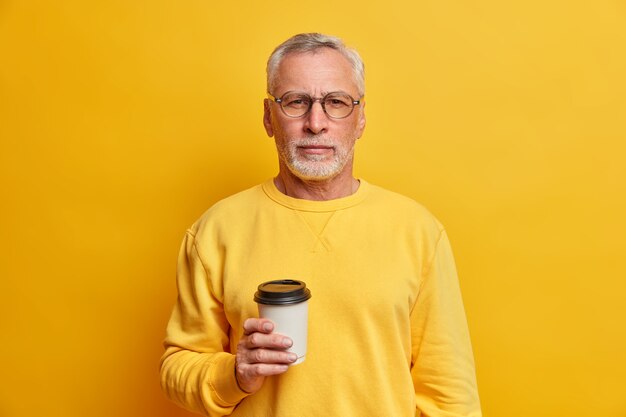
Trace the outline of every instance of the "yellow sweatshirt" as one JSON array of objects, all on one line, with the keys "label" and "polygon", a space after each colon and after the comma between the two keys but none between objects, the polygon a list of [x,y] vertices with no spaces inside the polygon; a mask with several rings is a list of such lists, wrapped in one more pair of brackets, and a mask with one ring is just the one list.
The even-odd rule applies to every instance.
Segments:
[{"label": "yellow sweatshirt", "polygon": [[[161,366],[161,385],[168,396],[181,406],[210,416],[281,417],[413,417],[417,415],[432,417],[481,416],[471,345],[454,262],[446,233],[437,220],[416,202],[363,181],[355,194],[337,200],[317,201],[294,199],[279,192],[271,180],[218,202],[187,231],[181,250],[177,275],[178,297],[168,326]],[[238,388],[234,376],[234,355],[245,318],[259,316],[253,297],[259,283],[276,279],[302,279],[311,290],[307,360],[281,375],[267,378],[261,390],[249,396]]]}]

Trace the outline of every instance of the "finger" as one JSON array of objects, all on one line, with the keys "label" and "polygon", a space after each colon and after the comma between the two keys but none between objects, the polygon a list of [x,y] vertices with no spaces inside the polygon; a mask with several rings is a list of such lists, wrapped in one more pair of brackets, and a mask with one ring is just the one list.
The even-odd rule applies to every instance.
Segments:
[{"label": "finger", "polygon": [[238,370],[240,376],[246,379],[251,379],[281,374],[285,372],[289,369],[289,365],[279,364],[240,364]]},{"label": "finger", "polygon": [[256,332],[249,335],[242,340],[244,345],[248,349],[253,349],[264,348],[284,350],[292,346],[293,343],[291,339],[285,336],[278,334],[271,333],[269,334],[265,334]]},{"label": "finger", "polygon": [[297,360],[297,356],[296,353],[269,349],[254,349],[243,352],[241,363],[252,364],[291,364]]},{"label": "finger", "polygon": [[267,333],[271,333],[274,329],[274,325],[272,321],[268,319],[258,318],[249,318],[244,321],[243,329],[244,327],[244,334],[248,335],[256,332]]}]

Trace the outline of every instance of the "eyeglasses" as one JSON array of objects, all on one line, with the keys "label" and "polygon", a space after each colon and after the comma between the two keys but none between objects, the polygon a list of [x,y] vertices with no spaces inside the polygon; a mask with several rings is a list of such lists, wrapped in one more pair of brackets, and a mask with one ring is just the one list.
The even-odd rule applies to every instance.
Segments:
[{"label": "eyeglasses", "polygon": [[294,118],[301,117],[309,113],[312,107],[315,102],[320,102],[323,110],[330,118],[337,119],[342,119],[348,117],[353,111],[355,106],[360,104],[362,99],[358,100],[354,100],[350,95],[342,92],[331,92],[319,98],[312,97],[306,93],[296,92],[288,92],[278,99],[268,92],[268,97],[273,101],[279,104],[284,114],[289,117]]}]

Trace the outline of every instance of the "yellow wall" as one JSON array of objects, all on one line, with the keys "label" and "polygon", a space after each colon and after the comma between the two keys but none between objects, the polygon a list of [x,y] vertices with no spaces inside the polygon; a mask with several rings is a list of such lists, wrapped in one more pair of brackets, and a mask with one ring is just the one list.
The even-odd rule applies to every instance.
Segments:
[{"label": "yellow wall", "polygon": [[189,416],[166,401],[158,386],[157,366],[165,324],[175,297],[175,260],[184,230],[215,200],[274,175],[276,167],[272,142],[266,137],[261,125],[265,59],[275,45],[296,32],[321,31],[336,34],[360,49],[366,61],[368,128],[357,149],[357,175],[420,200],[447,225],[455,250],[473,339],[485,415],[496,417],[626,416],[626,30],[626,8],[621,0],[452,1],[448,0],[361,2],[357,0],[305,2],[120,1],[0,1],[0,298],[0,416],[152,417]]}]

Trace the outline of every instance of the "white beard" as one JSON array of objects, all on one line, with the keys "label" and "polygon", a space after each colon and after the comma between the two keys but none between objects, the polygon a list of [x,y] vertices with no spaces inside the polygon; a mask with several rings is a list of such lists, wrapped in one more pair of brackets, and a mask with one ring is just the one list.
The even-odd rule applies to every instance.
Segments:
[{"label": "white beard", "polygon": [[[288,140],[281,145],[277,144],[278,153],[280,158],[294,175],[303,180],[326,180],[334,177],[342,171],[347,163],[351,158],[354,151],[354,144],[348,148],[341,145],[339,141],[325,139],[319,136],[312,136],[311,138]],[[298,147],[305,146],[315,146],[313,145],[332,146],[334,153],[330,158],[326,155],[314,154],[302,155],[298,153]]]}]

